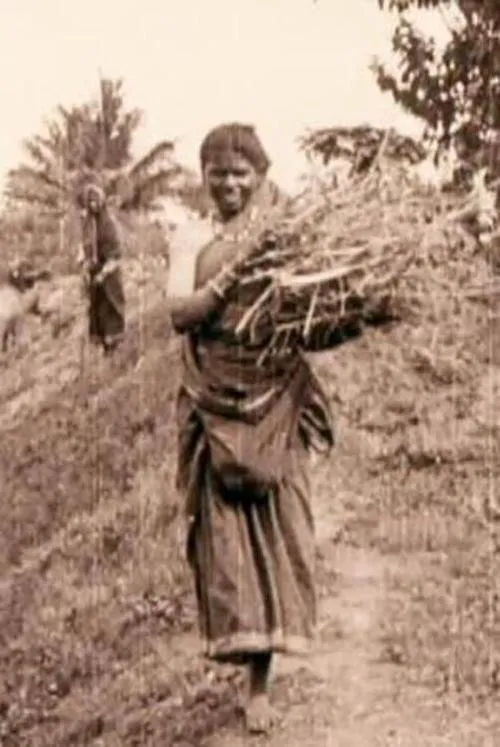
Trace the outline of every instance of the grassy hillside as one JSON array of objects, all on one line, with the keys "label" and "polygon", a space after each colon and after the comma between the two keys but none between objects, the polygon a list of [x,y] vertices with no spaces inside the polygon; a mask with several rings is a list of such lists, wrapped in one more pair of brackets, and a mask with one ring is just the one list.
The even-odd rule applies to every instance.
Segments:
[{"label": "grassy hillside", "polygon": [[[201,743],[201,736],[234,716],[233,698],[240,676],[230,668],[211,668],[197,657],[196,619],[191,579],[185,563],[182,508],[174,490],[176,437],[174,399],[179,376],[177,342],[169,326],[154,270],[135,294],[127,339],[115,358],[108,361],[87,350],[84,368],[79,368],[78,332],[28,347],[3,367],[0,389],[0,458],[2,521],[0,525],[0,731],[4,747],[50,745],[168,745]],[[403,663],[404,676],[444,694],[453,689],[469,699],[495,697],[500,674],[500,622],[495,594],[500,570],[495,541],[495,524],[485,519],[484,500],[495,493],[500,468],[498,432],[500,361],[495,351],[500,334],[487,301],[465,299],[465,288],[488,277],[487,263],[467,246],[458,251],[442,246],[430,258],[435,285],[423,315],[390,329],[374,331],[330,353],[315,356],[314,363],[331,396],[339,428],[339,445],[331,461],[315,468],[315,501],[338,501],[342,512],[341,542],[367,545],[401,559],[401,576],[394,578],[383,643],[387,658]],[[332,483],[344,485],[341,495],[329,495]],[[326,571],[318,554],[318,580]]]}]

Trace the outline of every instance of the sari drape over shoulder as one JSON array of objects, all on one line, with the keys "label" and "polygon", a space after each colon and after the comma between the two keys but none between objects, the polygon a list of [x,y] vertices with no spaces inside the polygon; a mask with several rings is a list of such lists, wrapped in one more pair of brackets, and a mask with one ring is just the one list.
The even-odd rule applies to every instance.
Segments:
[{"label": "sari drape over shoulder", "polygon": [[[221,313],[184,338],[182,351],[183,375],[178,398],[179,456],[177,481],[186,501],[186,510],[189,520],[188,559],[194,571],[201,630],[206,655],[215,659],[240,661],[252,653],[265,651],[306,652],[315,627],[314,556],[314,532],[307,467],[311,448],[327,451],[334,443],[333,425],[327,399],[299,349],[258,366],[257,362],[270,336],[264,328],[251,346],[242,344],[234,334],[235,322],[249,303],[240,287],[235,289]],[[199,255],[196,284],[201,285],[217,273],[231,251],[231,240],[238,241],[251,221],[260,221],[283,204],[283,197],[266,182],[246,211],[229,226],[223,237],[208,244]]]}]

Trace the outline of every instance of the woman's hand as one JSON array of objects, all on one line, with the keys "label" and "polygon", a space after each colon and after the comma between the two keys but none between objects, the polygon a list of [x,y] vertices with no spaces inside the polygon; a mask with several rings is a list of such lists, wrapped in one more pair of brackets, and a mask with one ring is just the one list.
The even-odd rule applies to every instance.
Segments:
[{"label": "woman's hand", "polygon": [[221,298],[214,287],[207,285],[199,289],[195,289],[196,265],[199,248],[189,244],[180,243],[170,248],[169,259],[169,267],[167,287],[167,300],[174,329],[181,334],[196,328],[213,314],[221,304]]},{"label": "woman's hand", "polygon": [[230,265],[220,271],[216,276],[212,278],[201,288],[195,290],[188,294],[181,294],[171,291],[168,297],[172,321],[175,329],[181,333],[193,328],[205,321],[222,308],[226,300],[227,294],[237,281],[237,277]]},{"label": "woman's hand", "polygon": [[237,282],[238,277],[235,271],[235,265],[231,264],[228,264],[220,270],[218,274],[207,282],[207,285],[221,301],[225,301],[228,293]]},{"label": "woman's hand", "polygon": [[101,270],[100,272],[95,275],[94,279],[94,283],[101,284],[105,279],[109,275],[119,268],[120,264],[118,260],[114,259],[108,261]]},{"label": "woman's hand", "polygon": [[82,244],[80,243],[78,246],[76,257],[76,262],[77,266],[79,269],[83,267],[86,261],[86,257],[84,249]]}]

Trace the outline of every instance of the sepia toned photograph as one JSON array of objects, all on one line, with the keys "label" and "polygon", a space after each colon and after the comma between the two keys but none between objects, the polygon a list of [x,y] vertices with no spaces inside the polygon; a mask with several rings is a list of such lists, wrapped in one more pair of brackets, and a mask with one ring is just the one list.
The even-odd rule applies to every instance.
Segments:
[{"label": "sepia toned photograph", "polygon": [[50,0],[25,0],[0,5],[3,102],[0,168],[0,747],[500,747],[500,3],[496,0],[245,0],[94,0],[72,5]]}]

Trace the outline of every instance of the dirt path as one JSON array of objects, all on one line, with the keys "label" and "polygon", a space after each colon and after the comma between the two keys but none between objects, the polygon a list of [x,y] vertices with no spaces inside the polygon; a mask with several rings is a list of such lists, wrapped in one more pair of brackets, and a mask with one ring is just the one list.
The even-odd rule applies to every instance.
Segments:
[{"label": "dirt path", "polygon": [[275,662],[273,695],[275,704],[285,716],[281,729],[268,739],[248,738],[239,724],[212,736],[203,747],[236,747],[251,744],[265,744],[271,747],[428,747],[493,747],[500,744],[500,730],[473,713],[453,707],[451,702],[438,701],[432,691],[409,686],[404,680],[404,666],[397,662],[397,656],[386,657],[380,624],[386,611],[386,603],[391,587],[391,574],[401,571],[400,563],[372,549],[350,546],[342,540],[341,519],[332,509],[326,510],[324,499],[318,509],[318,545],[329,580],[321,595],[319,619],[319,639],[316,652],[307,660],[279,656]]}]

